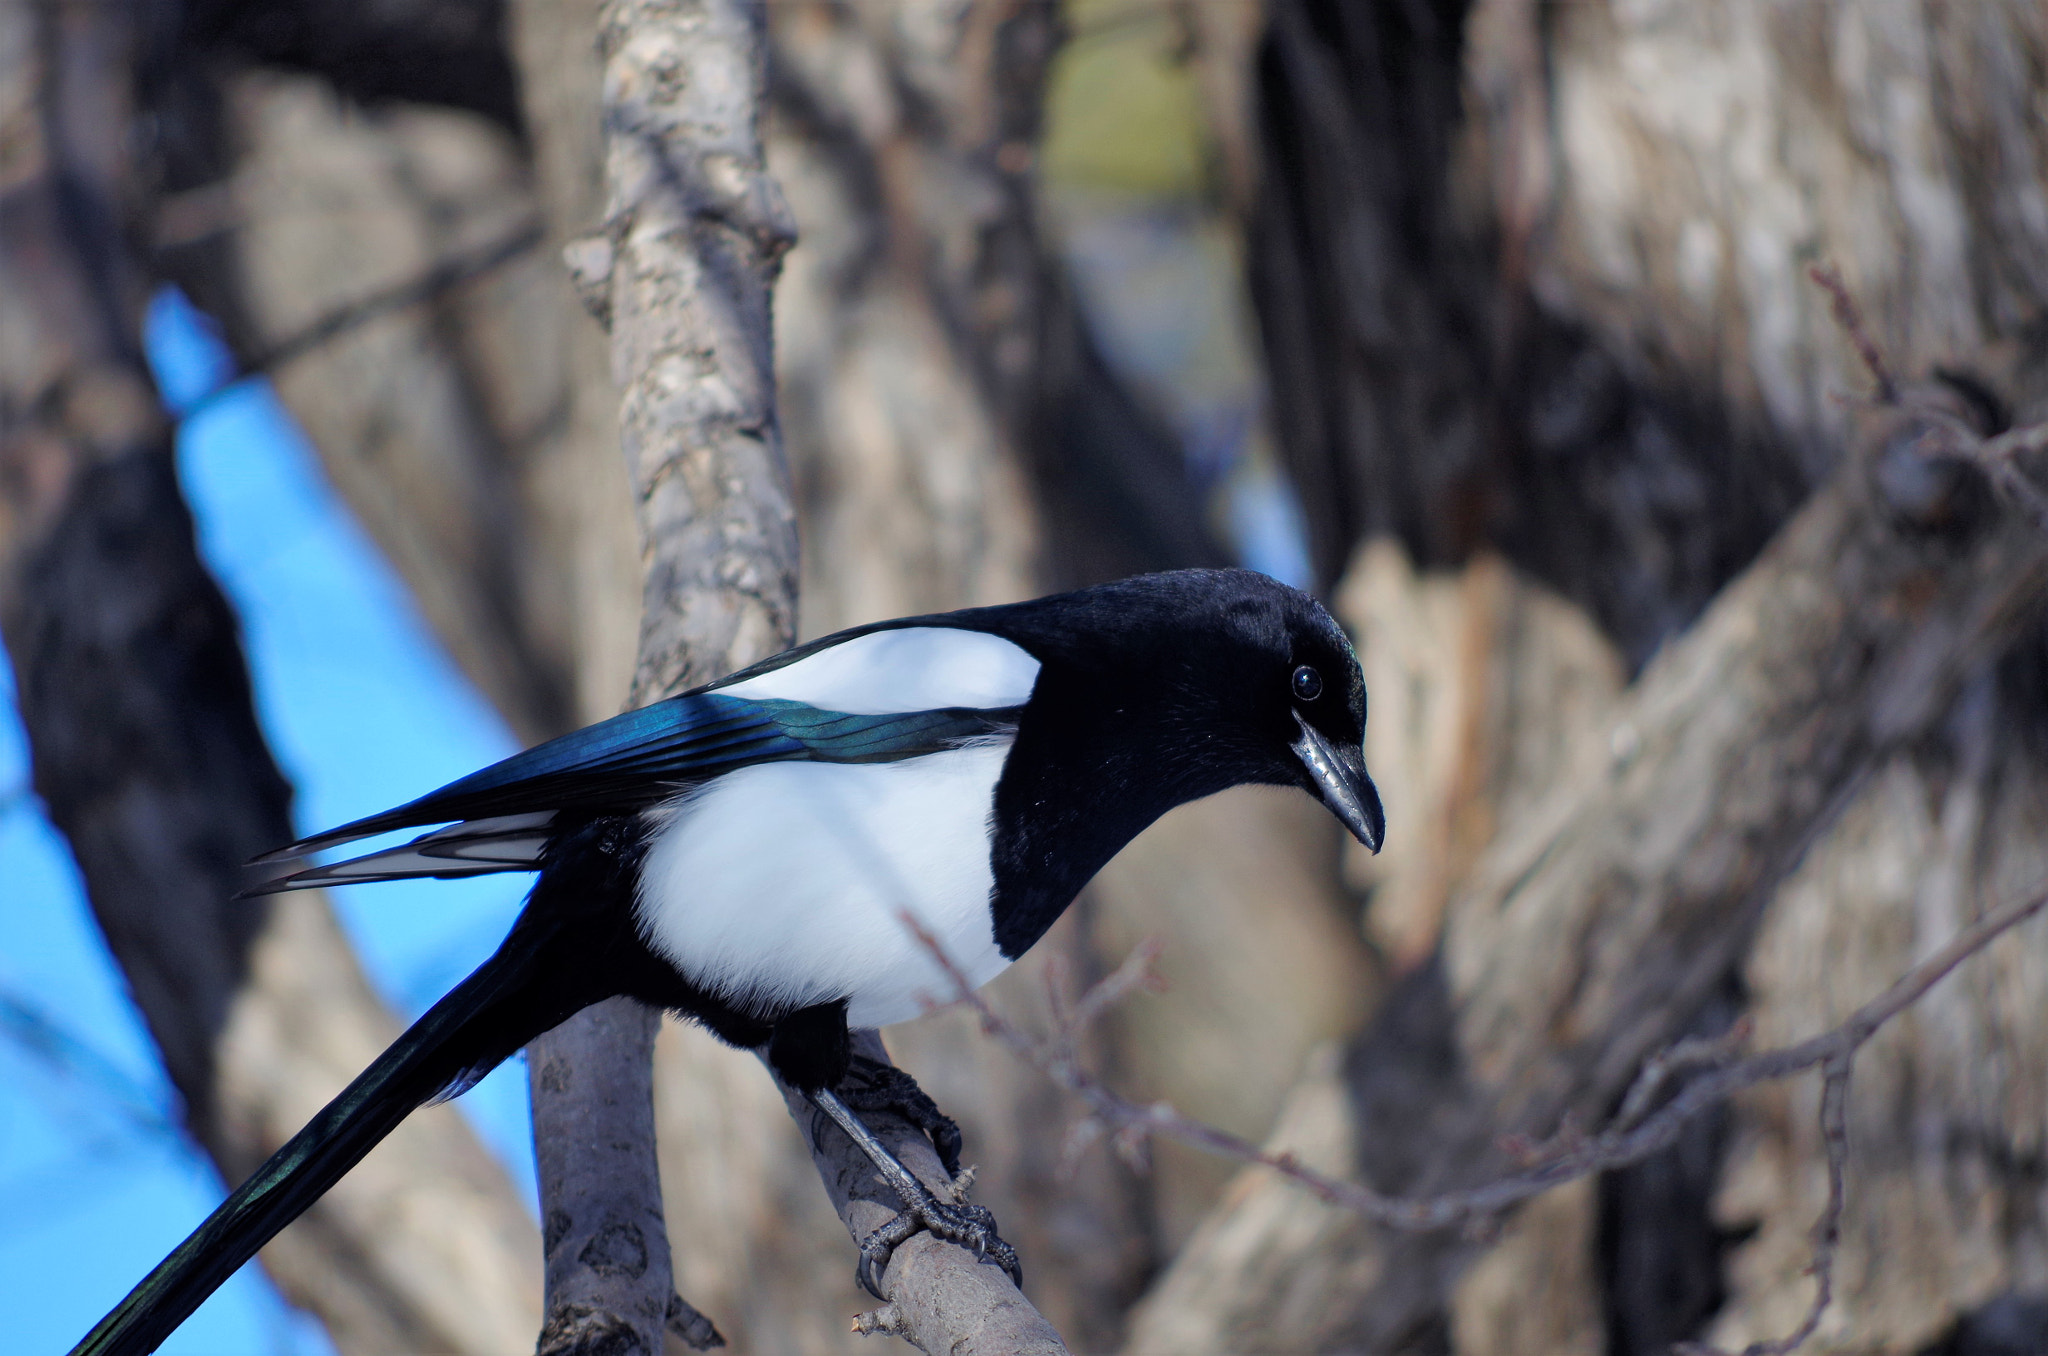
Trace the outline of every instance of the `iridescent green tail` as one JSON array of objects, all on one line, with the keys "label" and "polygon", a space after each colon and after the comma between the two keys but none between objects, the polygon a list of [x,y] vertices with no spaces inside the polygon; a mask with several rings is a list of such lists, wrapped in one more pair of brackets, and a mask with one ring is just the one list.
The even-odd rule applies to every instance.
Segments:
[{"label": "iridescent green tail", "polygon": [[530,927],[516,927],[501,949],[422,1017],[238,1189],[75,1347],[70,1356],[146,1356],[243,1264],[345,1174],[413,1110],[451,1088],[459,1090],[576,1009],[546,993],[535,958],[543,950]]}]

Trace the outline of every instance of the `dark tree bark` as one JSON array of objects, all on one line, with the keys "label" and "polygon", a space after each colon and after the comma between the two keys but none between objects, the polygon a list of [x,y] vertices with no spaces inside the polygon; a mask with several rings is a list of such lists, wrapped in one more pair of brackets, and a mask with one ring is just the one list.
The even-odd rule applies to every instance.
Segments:
[{"label": "dark tree bark", "polygon": [[[172,461],[171,431],[141,357],[141,320],[153,280],[145,249],[152,208],[146,172],[133,158],[136,78],[151,8],[107,5],[11,8],[0,94],[21,172],[0,191],[0,281],[11,301],[0,318],[0,610],[39,795],[73,851],[100,926],[183,1099],[189,1128],[230,1181],[249,1172],[396,1032],[350,957],[322,897],[258,904],[232,902],[246,858],[293,838],[289,794],[258,729],[234,615],[199,559]],[[488,1352],[532,1322],[531,1226],[495,1167],[457,1119],[445,1113],[419,1118],[382,1155],[264,1251],[264,1262],[290,1298],[319,1312],[345,1352],[419,1348]]]}]

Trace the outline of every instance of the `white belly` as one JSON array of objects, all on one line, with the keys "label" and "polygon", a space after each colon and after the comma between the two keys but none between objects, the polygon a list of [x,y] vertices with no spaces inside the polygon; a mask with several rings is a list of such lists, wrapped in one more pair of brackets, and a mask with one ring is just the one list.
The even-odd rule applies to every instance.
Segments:
[{"label": "white belly", "polygon": [[1005,740],[884,764],[773,763],[737,770],[650,814],[659,824],[643,866],[638,906],[648,944],[695,984],[756,1015],[845,998],[852,1027],[874,1027],[904,1020],[955,996],[954,985],[900,918],[908,910],[977,987],[1008,966],[993,937],[989,824],[995,787],[1009,749]]}]

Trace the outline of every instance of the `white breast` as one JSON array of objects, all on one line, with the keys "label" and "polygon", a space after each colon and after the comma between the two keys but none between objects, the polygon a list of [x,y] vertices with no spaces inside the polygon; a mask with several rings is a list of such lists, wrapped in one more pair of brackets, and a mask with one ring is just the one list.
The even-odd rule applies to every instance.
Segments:
[{"label": "white breast", "polygon": [[785,699],[848,714],[884,714],[948,708],[995,709],[1022,705],[1029,699],[1040,666],[1037,660],[1016,644],[991,634],[946,627],[911,627],[874,632],[839,643],[757,677],[713,688],[721,694],[752,699]]},{"label": "white breast", "polygon": [[643,866],[638,905],[649,945],[696,984],[757,1015],[846,998],[853,1027],[878,1027],[919,1015],[926,1000],[943,1003],[954,996],[953,984],[898,916],[908,909],[978,987],[1008,966],[993,937],[989,820],[1009,741],[986,741],[940,753],[880,764],[769,763],[735,771],[652,813],[660,824]]}]

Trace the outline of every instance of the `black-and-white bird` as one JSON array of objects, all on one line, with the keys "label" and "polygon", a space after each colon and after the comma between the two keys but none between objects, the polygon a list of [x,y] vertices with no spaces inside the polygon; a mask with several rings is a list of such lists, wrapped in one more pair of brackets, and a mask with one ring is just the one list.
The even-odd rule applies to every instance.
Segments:
[{"label": "black-and-white bird", "polygon": [[[944,969],[903,921],[907,911],[976,985],[993,978],[1037,941],[1103,864],[1167,809],[1239,784],[1293,784],[1320,798],[1366,847],[1379,848],[1385,817],[1362,758],[1366,697],[1361,669],[1343,631],[1312,598],[1254,572],[1226,570],[1160,573],[1026,602],[866,625],[796,648],[717,682],[543,744],[413,801],[279,850],[283,860],[391,830],[445,824],[404,845],[273,879],[250,893],[398,878],[538,870],[528,902],[504,943],[241,1187],[77,1346],[72,1356],[148,1353],[228,1277],[420,1104],[462,1089],[538,1035],[591,1003],[624,994],[698,1021],[735,1046],[764,1049],[773,1068],[854,1138],[904,1200],[904,1215],[862,1247],[861,1279],[873,1290],[891,1248],[922,1226],[1017,1271],[987,1212],[939,1200],[895,1161],[835,1091],[849,1076],[849,1030],[897,1023],[954,993]],[[923,1102],[941,1154],[956,1162],[958,1135]],[[904,1078],[887,1095],[922,1102]]]}]

